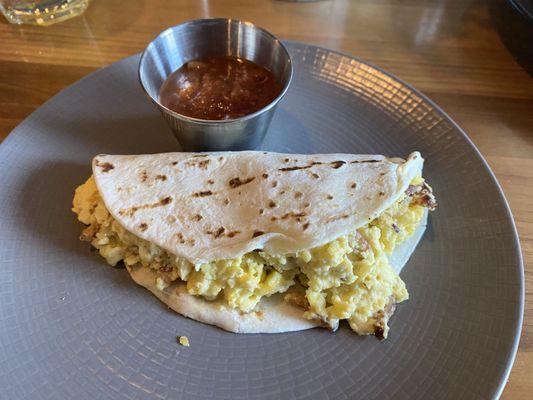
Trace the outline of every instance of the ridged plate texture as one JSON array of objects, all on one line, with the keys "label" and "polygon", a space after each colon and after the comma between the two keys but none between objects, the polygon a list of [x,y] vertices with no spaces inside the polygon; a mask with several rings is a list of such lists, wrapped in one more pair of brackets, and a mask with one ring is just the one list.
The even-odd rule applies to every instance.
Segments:
[{"label": "ridged plate texture", "polygon": [[[425,96],[385,72],[338,52],[292,42],[288,44],[295,66],[295,81],[279,106],[262,149],[300,153],[328,152],[375,153],[402,157],[418,149],[426,159],[425,176],[435,189],[440,208],[431,215],[427,232],[402,274],[412,298],[399,306],[391,322],[391,332],[387,341],[357,337],[345,325],[335,334],[322,329],[288,334],[238,336],[179,316],[165,308],[154,296],[132,282],[125,270],[110,268],[78,238],[81,227],[70,210],[74,189],[90,175],[90,159],[97,153],[145,153],[177,150],[173,136],[156,110],[145,97],[137,81],[138,56],[128,58],[92,74],[59,93],[21,123],[0,147],[0,383],[0,399],[364,399],[487,399],[499,396],[510,370],[518,341],[523,305],[523,272],[519,246],[511,214],[497,182],[474,146],[456,124]],[[177,344],[176,335],[187,335],[192,345],[188,349]]]}]

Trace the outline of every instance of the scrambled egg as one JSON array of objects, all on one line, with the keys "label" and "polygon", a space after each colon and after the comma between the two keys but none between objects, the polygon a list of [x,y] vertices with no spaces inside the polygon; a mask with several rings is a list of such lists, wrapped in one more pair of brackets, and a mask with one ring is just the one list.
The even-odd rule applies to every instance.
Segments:
[{"label": "scrambled egg", "polygon": [[190,342],[187,336],[179,336],[178,339],[179,344],[185,347],[190,347]]},{"label": "scrambled egg", "polygon": [[[409,298],[404,283],[389,264],[387,255],[412,234],[419,224],[424,214],[424,207],[405,195],[367,225],[321,246],[293,254],[274,256],[261,252],[250,252],[238,258],[211,262],[195,266],[183,258],[175,256],[159,247],[128,232],[110,215],[101,199],[92,176],[85,183],[76,189],[72,210],[77,213],[79,220],[88,226],[81,235],[81,239],[89,240],[111,266],[123,261],[127,265],[141,264],[157,273],[156,286],[161,290],[176,280],[185,281],[190,294],[204,297],[208,300],[222,299],[229,307],[246,312],[252,312],[262,297],[285,292],[293,285],[300,284],[305,288],[305,294],[290,293],[285,296],[285,300],[305,308],[305,318],[322,320],[333,329],[337,327],[340,320],[346,319],[354,331],[360,335],[373,334],[386,338],[388,331],[387,321],[395,304]],[[425,181],[417,177],[411,184],[418,185]]]}]

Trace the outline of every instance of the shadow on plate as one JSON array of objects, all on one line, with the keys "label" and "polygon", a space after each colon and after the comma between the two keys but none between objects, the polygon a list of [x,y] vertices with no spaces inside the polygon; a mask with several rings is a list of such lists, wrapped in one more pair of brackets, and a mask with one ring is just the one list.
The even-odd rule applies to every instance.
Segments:
[{"label": "shadow on plate", "polygon": [[[31,245],[31,252],[41,252],[40,260],[53,268],[53,273],[66,273],[86,264],[100,264],[104,269],[109,267],[92,248],[89,243],[80,241],[78,238],[84,225],[77,221],[76,215],[71,211],[74,192],[76,187],[84,182],[91,175],[90,164],[83,165],[61,161],[49,161],[41,164],[29,172],[28,179],[24,182],[20,195],[19,209],[16,213],[19,225],[28,232],[25,236]],[[111,269],[103,271],[106,279],[110,279],[111,284],[126,284],[130,281],[126,273],[109,273]],[[74,263],[62,261],[74,259]],[[54,262],[57,258],[61,262]]]},{"label": "shadow on plate", "polygon": [[[180,146],[158,113],[154,112],[133,117],[113,118],[88,117],[81,122],[75,115],[71,117],[67,116],[55,119],[42,119],[42,124],[47,135],[52,137],[58,143],[68,143],[69,147],[75,147],[72,151],[79,152],[81,148],[90,158],[98,154],[135,154],[180,151]],[[77,137],[74,142],[71,137]]]},{"label": "shadow on plate", "polygon": [[316,149],[313,145],[311,136],[308,130],[298,118],[298,116],[282,106],[277,108],[274,117],[263,142],[257,150],[262,150],[280,152],[316,153]]}]

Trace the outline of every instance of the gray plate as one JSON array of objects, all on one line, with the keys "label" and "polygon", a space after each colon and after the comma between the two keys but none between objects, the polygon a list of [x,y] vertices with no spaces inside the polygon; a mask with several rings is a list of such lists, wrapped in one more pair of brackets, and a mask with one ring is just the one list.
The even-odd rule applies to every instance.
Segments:
[{"label": "gray plate", "polygon": [[[380,70],[337,52],[290,42],[296,77],[274,120],[263,148],[272,151],[378,153],[403,156],[418,149],[426,159],[425,175],[435,189],[440,207],[430,218],[430,227],[402,274],[412,298],[400,306],[392,320],[390,338],[382,343],[373,337],[359,338],[344,326],[334,335],[323,329],[287,334],[238,336],[182,317],[167,310],[155,297],[133,283],[125,271],[108,267],[86,244],[78,241],[80,227],[70,209],[74,189],[90,175],[90,159],[97,153],[133,153],[175,151],[174,139],[154,107],[145,99],[136,79],[137,55],[96,72],[59,93],[17,127],[0,147],[0,398],[5,399],[93,399],[97,398],[120,399],[158,398],[163,399],[301,399],[305,398],[486,399],[498,396],[508,376],[517,347],[523,311],[523,270],[517,235],[508,206],[496,180],[474,146],[456,124],[422,94]],[[187,335],[191,341],[190,349],[177,345],[176,335]]]}]

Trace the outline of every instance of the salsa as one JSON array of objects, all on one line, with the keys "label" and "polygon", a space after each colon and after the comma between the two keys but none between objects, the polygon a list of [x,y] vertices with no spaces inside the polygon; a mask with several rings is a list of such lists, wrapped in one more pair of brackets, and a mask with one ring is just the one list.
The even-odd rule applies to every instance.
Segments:
[{"label": "salsa", "polygon": [[219,56],[193,60],[188,62],[168,76],[161,87],[159,94],[160,102],[166,107],[178,113],[194,118],[210,120],[222,120],[238,118],[252,113],[266,106],[280,94],[282,87],[271,72],[265,68],[253,62],[241,58],[228,56]]}]

